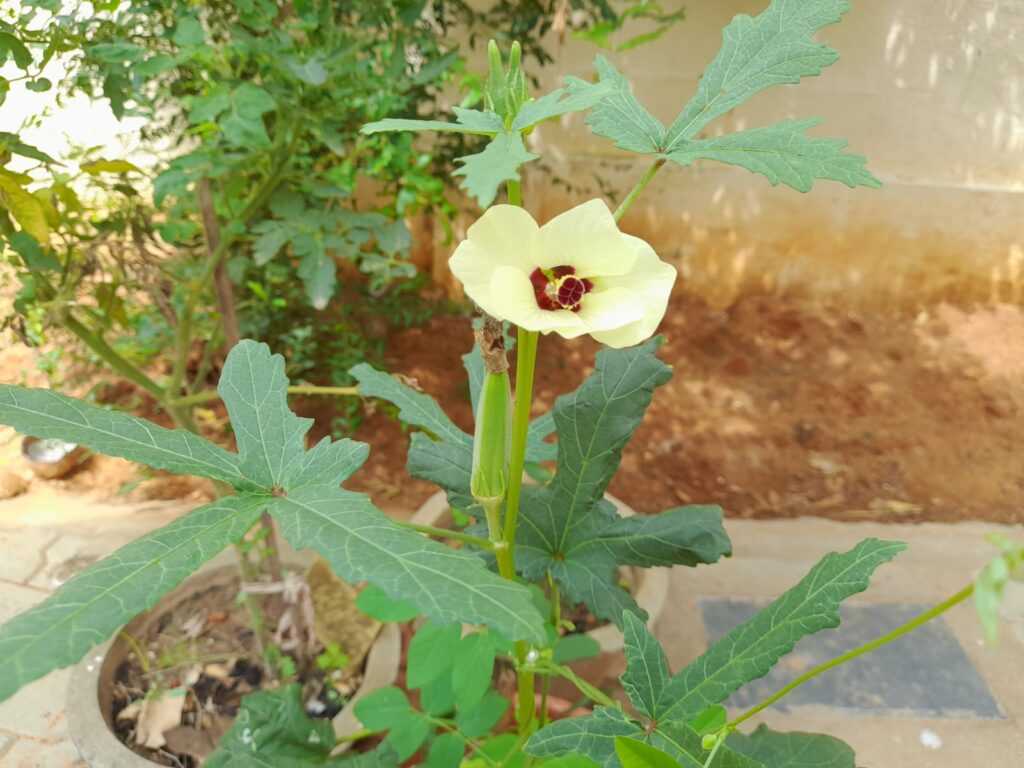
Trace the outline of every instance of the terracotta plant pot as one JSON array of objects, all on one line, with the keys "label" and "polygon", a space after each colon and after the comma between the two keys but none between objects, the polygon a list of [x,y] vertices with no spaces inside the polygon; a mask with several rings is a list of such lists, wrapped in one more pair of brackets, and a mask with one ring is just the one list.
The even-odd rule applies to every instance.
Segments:
[{"label": "terracotta plant pot", "polygon": [[[607,624],[590,630],[587,634],[600,644],[602,652],[595,658],[572,662],[568,665],[584,679],[599,687],[616,683],[625,670],[626,666],[622,633],[614,624]],[[667,600],[669,582],[666,568],[652,568],[626,567],[623,571],[631,587],[631,593],[638,603],[648,614],[648,626],[654,633]],[[440,491],[427,499],[410,521],[417,524],[445,528],[451,526],[451,514],[445,493]],[[552,681],[551,693],[572,700],[579,699],[579,693],[571,684],[562,679],[556,679]],[[624,517],[630,517],[636,514],[632,508],[607,493],[605,499],[614,504],[619,514]]]},{"label": "terracotta plant pot", "polygon": [[[90,768],[153,768],[154,763],[125,746],[113,732],[112,711],[112,688],[118,668],[127,658],[132,649],[119,633],[111,641],[93,650],[74,670],[69,684],[67,711],[69,730],[82,758]],[[393,683],[398,675],[401,653],[401,643],[397,624],[385,624],[367,655],[362,683],[356,694],[333,720],[335,731],[339,736],[351,734],[360,729],[352,710],[353,704],[370,691]],[[190,600],[197,592],[228,585],[238,578],[238,570],[230,565],[203,569],[167,595],[151,610],[139,615],[124,627],[124,633],[134,637],[145,636],[150,626],[165,614]]]}]

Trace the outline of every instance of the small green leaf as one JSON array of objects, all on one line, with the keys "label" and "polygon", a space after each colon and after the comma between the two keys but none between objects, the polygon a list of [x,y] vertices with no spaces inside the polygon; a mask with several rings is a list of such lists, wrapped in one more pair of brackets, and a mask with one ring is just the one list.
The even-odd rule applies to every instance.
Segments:
[{"label": "small green leaf", "polygon": [[497,723],[506,712],[509,701],[495,691],[490,690],[473,706],[466,708],[460,707],[455,719],[456,725],[461,733],[470,738],[479,738],[487,734]]},{"label": "small green leaf", "polygon": [[130,162],[125,160],[99,160],[82,164],[80,167],[82,171],[94,176],[104,173],[113,173],[122,174],[132,172],[139,173],[143,173],[137,166]]},{"label": "small green leaf", "polygon": [[461,626],[455,623],[442,628],[428,621],[418,629],[409,646],[406,683],[411,688],[420,688],[438,676],[449,671],[457,658],[461,631]]},{"label": "small green leaf", "polygon": [[644,739],[644,728],[620,710],[607,707],[597,707],[592,714],[555,721],[532,735],[524,746],[524,751],[528,754],[539,757],[556,757],[572,754],[582,754],[607,768],[617,768],[621,765],[616,754],[615,742],[617,737]]},{"label": "small green leaf", "polygon": [[789,120],[774,125],[728,134],[710,139],[679,142],[675,150],[668,154],[669,159],[682,165],[688,165],[698,158],[710,159],[742,167],[765,176],[773,186],[782,183],[802,192],[808,192],[812,187],[815,179],[829,179],[839,181],[850,187],[863,186],[878,188],[882,183],[864,168],[866,158],[843,152],[846,141],[813,138],[804,134],[806,130],[821,123],[820,118],[796,121]]},{"label": "small green leaf", "polygon": [[539,123],[557,116],[589,109],[613,92],[611,84],[604,82],[571,92],[565,89],[557,89],[536,100],[524,104],[512,125],[513,130],[526,130]]},{"label": "small green leaf", "polygon": [[667,153],[681,146],[681,142],[692,138],[705,126],[760,91],[774,85],[797,82],[804,77],[817,75],[840,57],[835,50],[813,40],[813,35],[822,28],[837,22],[850,7],[848,0],[773,0],[768,8],[755,18],[739,13],[723,31],[723,43],[717,55],[705,70],[694,96],[669,128],[662,146]]},{"label": "small green leaf", "polygon": [[312,58],[304,62],[297,60],[292,60],[287,63],[287,67],[295,77],[301,81],[310,85],[317,86],[323,85],[327,79],[327,72],[322,61],[316,58]]},{"label": "small green leaf", "polygon": [[623,687],[633,704],[640,713],[655,719],[659,718],[658,703],[662,692],[670,677],[667,661],[664,652],[645,622],[627,611],[624,615],[624,646],[627,668],[621,679]]},{"label": "small green leaf", "polygon": [[21,256],[26,266],[35,271],[59,271],[63,267],[50,248],[44,251],[36,240],[25,231],[18,231],[8,237],[8,241],[12,249]]},{"label": "small green leaf", "polygon": [[17,67],[24,70],[31,66],[33,62],[33,58],[29,50],[22,41],[9,32],[4,31],[0,31],[0,64],[6,61],[8,57],[12,59]]},{"label": "small green leaf", "polygon": [[247,148],[267,146],[270,142],[263,120],[263,115],[278,108],[276,102],[266,90],[251,83],[243,83],[231,95],[230,112],[222,119],[221,126],[227,139],[238,147]]},{"label": "small green leaf", "polygon": [[297,273],[304,283],[308,300],[313,307],[318,310],[324,309],[335,292],[337,281],[336,277],[337,269],[334,259],[327,251],[321,238],[312,234],[302,233],[292,239],[292,252],[300,259]]},{"label": "small green leaf", "polygon": [[458,768],[461,763],[466,751],[465,745],[456,733],[444,733],[439,735],[434,739],[429,748],[425,765],[429,768]]},{"label": "small green leaf", "polygon": [[259,235],[253,243],[253,260],[259,266],[263,266],[276,256],[288,241],[291,233],[283,226],[275,222],[263,222],[262,224],[272,225],[258,227]]},{"label": "small green leaf", "polygon": [[330,722],[322,719],[312,720],[306,715],[301,699],[301,685],[291,684],[277,688],[249,694],[242,699],[241,711],[219,742],[216,751],[204,761],[205,768],[239,768],[246,763],[237,761],[239,756],[258,755],[261,760],[278,765],[285,761],[296,760],[311,765],[323,764],[334,746],[335,736]]},{"label": "small green leaf", "polygon": [[1005,586],[1010,574],[1010,568],[1004,557],[1000,555],[995,558],[979,572],[975,580],[974,599],[976,610],[987,639],[990,643],[998,642],[999,626],[999,607]]},{"label": "small green leaf", "polygon": [[615,740],[615,751],[624,768],[682,768],[680,763],[661,750],[646,743],[628,737],[618,736]]},{"label": "small green leaf", "polygon": [[840,624],[839,604],[845,599],[866,589],[872,572],[907,547],[904,543],[869,538],[846,553],[829,553],[801,581],[753,618],[725,635],[682,671],[676,674],[664,688],[658,702],[659,718],[667,720],[690,720],[712,704],[722,702],[746,683],[764,676],[780,658],[791,650],[800,638]]},{"label": "small green leaf", "polygon": [[449,122],[445,121],[389,118],[364,125],[361,129],[362,134],[371,134],[380,132],[413,131],[457,132],[478,135],[495,135],[504,131],[505,127],[502,119],[493,112],[455,107],[454,111],[458,120]]},{"label": "small green leaf", "polygon": [[566,78],[571,94],[581,97],[597,92],[601,97],[585,121],[594,134],[612,139],[616,146],[628,151],[650,154],[660,152],[666,131],[661,123],[640,104],[632,93],[627,79],[605,57],[597,56],[595,63],[600,79],[597,85],[575,78]]},{"label": "small green leaf", "polygon": [[429,723],[422,714],[413,709],[403,691],[395,686],[387,686],[371,692],[356,702],[354,709],[355,715],[366,729],[373,731],[389,731],[385,742],[397,752],[399,761],[403,762],[413,754],[428,736],[430,729]]},{"label": "small green leaf", "polygon": [[42,77],[38,77],[25,83],[25,88],[30,91],[35,92],[48,92],[52,87],[52,83],[48,78]]},{"label": "small green leaf", "polygon": [[418,611],[412,606],[406,602],[392,600],[381,588],[371,584],[365,587],[358,595],[355,602],[357,608],[366,615],[384,623],[409,621],[418,616]]},{"label": "small green leaf", "polygon": [[435,400],[428,395],[414,390],[387,373],[382,372],[365,363],[361,363],[351,368],[349,372],[359,383],[360,394],[365,397],[380,398],[395,405],[399,410],[399,418],[406,423],[424,430],[433,437],[470,447],[473,439],[454,424]]},{"label": "small green leaf", "polygon": [[595,658],[601,653],[601,646],[599,642],[588,634],[578,633],[558,638],[553,650],[553,661],[557,664],[565,664],[573,661],[590,658]]},{"label": "small green leaf", "polygon": [[452,667],[451,683],[460,708],[468,708],[477,704],[490,686],[494,670],[495,650],[492,638],[488,632],[473,632],[468,634],[458,642],[455,654],[455,662]]},{"label": "small green leaf", "polygon": [[200,46],[204,43],[205,37],[202,25],[196,17],[187,15],[182,15],[178,20],[177,26],[172,36],[172,40],[180,46],[185,47],[195,47]]},{"label": "small green leaf", "polygon": [[715,733],[724,727],[728,721],[728,711],[722,706],[717,704],[711,705],[687,723],[692,729],[702,736]]},{"label": "small green leaf", "polygon": [[772,731],[762,724],[750,736],[735,732],[729,736],[726,743],[734,750],[758,762],[766,768],[855,768],[856,760],[854,750],[840,740],[823,734],[794,732],[782,733]]},{"label": "small green leaf", "polygon": [[462,165],[453,172],[452,176],[464,176],[460,187],[476,199],[480,206],[484,208],[489,207],[496,197],[500,186],[510,180],[520,180],[519,166],[540,157],[526,150],[521,135],[517,132],[499,134],[478,154],[456,158]]},{"label": "small green leaf", "polygon": [[364,728],[373,731],[384,731],[396,726],[407,720],[414,711],[405,693],[398,687],[389,685],[370,692],[358,700],[354,706],[354,712]]},{"label": "small green leaf", "polygon": [[23,188],[17,177],[8,171],[0,168],[0,208],[6,208],[22,229],[42,245],[49,245],[50,230],[42,203],[33,195]]}]

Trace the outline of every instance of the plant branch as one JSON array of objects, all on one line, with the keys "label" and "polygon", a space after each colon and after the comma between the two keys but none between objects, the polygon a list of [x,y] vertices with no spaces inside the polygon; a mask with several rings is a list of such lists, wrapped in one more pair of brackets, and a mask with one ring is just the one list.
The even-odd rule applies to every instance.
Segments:
[{"label": "plant branch", "polygon": [[728,723],[725,728],[732,731],[740,724],[778,701],[804,683],[833,668],[891,642],[933,619],[970,597],[975,589],[972,584],[903,625],[863,645],[849,651],[804,673],[782,688],[774,694]]},{"label": "plant branch", "polygon": [[486,539],[461,532],[432,526],[400,521],[395,521],[399,526],[411,530],[438,538],[446,538],[451,540],[460,541],[471,544],[480,548],[490,550],[494,548],[494,542]]},{"label": "plant branch", "polygon": [[104,340],[101,335],[89,329],[69,313],[64,318],[64,325],[80,339],[102,359],[121,375],[141,387],[154,397],[161,405],[165,404],[167,392],[148,376],[139,368],[123,357]]},{"label": "plant branch", "polygon": [[662,158],[655,161],[643,176],[630,191],[614,213],[614,221],[619,222],[651,180],[666,163],[666,159]]},{"label": "plant branch", "polygon": [[[299,394],[333,396],[358,396],[358,387],[343,387],[308,385],[294,385],[287,388],[288,394]],[[221,394],[216,390],[207,390],[168,401],[170,405],[179,406],[197,405],[219,399]]]}]

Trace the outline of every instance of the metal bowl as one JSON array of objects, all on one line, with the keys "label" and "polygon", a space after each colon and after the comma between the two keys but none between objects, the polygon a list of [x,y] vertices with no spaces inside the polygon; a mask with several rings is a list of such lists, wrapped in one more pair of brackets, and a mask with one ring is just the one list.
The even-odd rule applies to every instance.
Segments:
[{"label": "metal bowl", "polygon": [[84,446],[58,439],[44,439],[28,436],[22,440],[21,448],[22,456],[35,475],[44,479],[55,479],[65,476],[70,472],[82,461],[86,451]]}]

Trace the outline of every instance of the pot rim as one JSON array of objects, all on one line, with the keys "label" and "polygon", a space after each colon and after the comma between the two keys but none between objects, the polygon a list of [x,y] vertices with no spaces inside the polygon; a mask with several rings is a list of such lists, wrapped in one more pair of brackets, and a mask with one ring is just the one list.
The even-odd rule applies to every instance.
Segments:
[{"label": "pot rim", "polygon": [[[90,768],[152,768],[157,764],[131,750],[116,737],[100,705],[99,691],[112,649],[120,640],[122,628],[107,642],[93,649],[73,668],[68,687],[66,714],[71,738],[81,757]],[[347,736],[361,729],[353,710],[354,704],[371,691],[394,683],[397,678],[401,659],[401,636],[397,624],[383,624],[366,657],[363,680],[355,695],[332,721],[337,737]],[[171,605],[182,600],[197,589],[196,582],[201,578],[210,579],[217,571],[236,573],[234,566],[208,565],[189,577],[149,609],[140,614],[125,626],[141,621],[167,603]]]}]

